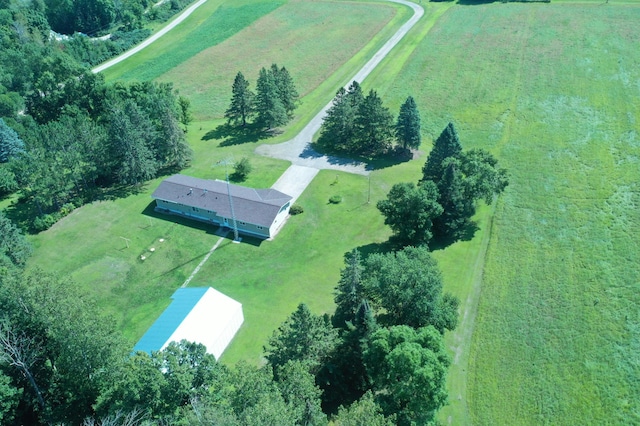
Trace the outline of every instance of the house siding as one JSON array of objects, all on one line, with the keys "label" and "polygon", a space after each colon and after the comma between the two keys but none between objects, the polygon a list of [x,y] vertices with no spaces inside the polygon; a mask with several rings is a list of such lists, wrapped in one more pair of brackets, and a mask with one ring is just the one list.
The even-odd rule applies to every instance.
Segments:
[{"label": "house siding", "polygon": [[[164,200],[156,199],[156,211],[172,214],[221,226],[226,226],[233,229],[233,220],[227,217],[227,223],[224,222],[225,218],[220,216],[215,212],[196,208],[178,203],[171,202]],[[288,213],[288,207],[282,219],[283,212],[281,211],[276,218],[273,225],[269,227],[260,226],[246,222],[236,221],[239,233],[257,236],[263,238],[269,238],[282,222]]]}]

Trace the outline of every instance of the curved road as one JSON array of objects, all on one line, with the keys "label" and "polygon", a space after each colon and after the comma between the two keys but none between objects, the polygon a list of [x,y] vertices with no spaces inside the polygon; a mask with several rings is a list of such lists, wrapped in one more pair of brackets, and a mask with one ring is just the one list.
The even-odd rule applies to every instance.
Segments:
[{"label": "curved road", "polygon": [[[261,145],[255,151],[262,155],[291,161],[291,165],[272,187],[290,195],[297,199],[315,176],[322,169],[331,169],[366,175],[369,173],[364,163],[346,159],[319,154],[310,147],[314,135],[320,128],[327,111],[333,103],[329,102],[302,130],[297,136],[286,142],[275,145]],[[361,83],[399,42],[424,14],[424,10],[421,6],[406,0],[386,0],[392,2],[402,4],[412,8],[414,12],[412,16],[355,75],[345,87],[346,90],[353,80]],[[199,7],[207,1],[200,0],[188,8],[164,28],[138,45],[115,58],[92,69],[92,73],[98,73],[130,57],[151,44],[182,22]]]},{"label": "curved road", "polygon": [[[332,100],[307,124],[299,134],[289,141],[275,145],[261,145],[255,150],[259,154],[275,158],[291,161],[291,165],[272,187],[293,197],[295,202],[320,169],[330,169],[366,175],[370,173],[364,163],[342,158],[323,155],[318,153],[312,149],[311,144],[314,135],[320,128],[327,111],[332,106]],[[424,14],[424,10],[421,6],[406,0],[387,0],[411,7],[415,11],[413,15],[355,75],[345,86],[346,90],[353,80],[361,83],[398,43]]]},{"label": "curved road", "polygon": [[128,58],[146,47],[164,35],[186,19],[190,15],[199,7],[207,1],[205,0],[200,0],[188,8],[174,20],[155,34],[148,38],[138,45],[133,48],[114,58],[92,69],[92,73],[98,73]]}]

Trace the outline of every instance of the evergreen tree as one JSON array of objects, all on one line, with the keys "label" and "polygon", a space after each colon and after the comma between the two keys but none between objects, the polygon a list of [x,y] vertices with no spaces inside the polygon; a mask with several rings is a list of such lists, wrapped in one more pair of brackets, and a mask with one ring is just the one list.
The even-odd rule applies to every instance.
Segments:
[{"label": "evergreen tree", "polygon": [[412,96],[409,96],[401,106],[398,118],[395,126],[396,136],[398,140],[402,145],[404,149],[411,148],[418,149],[421,143],[420,126],[420,115],[415,102]]},{"label": "evergreen tree", "polygon": [[444,173],[438,185],[439,195],[438,201],[442,206],[444,210],[442,215],[433,221],[434,234],[439,238],[443,238],[455,241],[466,237],[476,227],[471,219],[475,213],[478,200],[483,199],[488,205],[492,202],[494,195],[502,192],[508,184],[506,170],[498,167],[497,161],[491,154],[483,150],[476,149],[462,152],[458,158],[448,158],[443,163]]},{"label": "evergreen tree", "polygon": [[355,126],[357,134],[356,138],[358,146],[357,152],[362,154],[375,156],[383,153],[391,147],[391,143],[393,139],[393,118],[387,107],[383,106],[382,101],[375,91],[371,90],[367,96],[362,101],[359,106],[355,120]]},{"label": "evergreen tree", "polygon": [[462,237],[465,231],[471,224],[471,218],[475,212],[474,203],[474,199],[469,197],[464,185],[463,178],[459,170],[460,166],[460,161],[454,158],[450,158],[445,161],[444,174],[438,185],[439,195],[439,202],[443,208],[443,214],[433,220],[433,231],[436,236],[440,238],[445,237],[456,240]]},{"label": "evergreen tree", "polygon": [[272,63],[271,70],[277,89],[279,97],[286,111],[289,118],[293,118],[293,112],[297,107],[297,103],[299,96],[293,80],[288,71],[284,66],[280,68],[275,64]]},{"label": "evergreen tree", "polygon": [[232,97],[230,107],[225,111],[225,116],[230,124],[246,126],[247,121],[254,113],[255,94],[249,90],[250,83],[245,78],[241,72],[238,72],[234,80],[232,88]]},{"label": "evergreen tree", "polygon": [[337,92],[332,105],[327,112],[322,124],[318,141],[318,145],[330,151],[338,152],[355,153],[358,151],[358,144],[356,138],[356,127],[355,123],[358,110],[364,99],[361,87],[356,81],[353,81],[348,89],[340,88]]},{"label": "evergreen tree", "polygon": [[190,163],[193,153],[186,140],[184,131],[179,125],[178,119],[174,115],[169,107],[164,107],[162,114],[163,117],[159,122],[158,130],[156,139],[155,154],[156,159],[160,167],[171,167],[180,169],[184,168]]},{"label": "evergreen tree", "polygon": [[337,337],[337,331],[332,328],[328,318],[312,314],[306,304],[300,304],[296,310],[290,316],[273,334],[265,348],[266,356],[264,356],[277,374],[278,369],[289,361],[304,361],[310,372],[314,375],[334,348]]},{"label": "evergreen tree", "polygon": [[354,80],[350,85],[347,90],[347,95],[352,107],[357,109],[364,100],[364,96],[361,85],[358,82]]},{"label": "evergreen tree", "polygon": [[146,142],[151,138],[155,139],[155,130],[148,117],[143,114],[137,104],[131,100],[127,100],[122,106],[114,106],[109,118],[108,133],[110,156],[112,161],[113,173],[117,182],[131,185],[138,184],[155,176],[158,166],[153,154]]},{"label": "evergreen tree", "polygon": [[430,180],[437,184],[443,176],[444,167],[443,163],[447,158],[452,157],[456,158],[460,155],[462,148],[456,131],[453,123],[449,123],[436,140],[432,149],[422,170],[423,174],[422,181]]},{"label": "evergreen tree", "polygon": [[350,145],[353,138],[353,131],[354,111],[347,97],[347,93],[344,88],[340,88],[336,94],[332,102],[332,106],[328,109],[327,114],[323,120],[318,141],[318,145],[330,151],[338,152],[347,150],[346,148]]},{"label": "evergreen tree", "polygon": [[263,67],[259,73],[257,84],[256,106],[257,118],[258,122],[269,129],[272,129],[287,123],[289,119],[284,105],[280,97],[273,73],[269,72]]},{"label": "evergreen tree", "polygon": [[341,276],[335,291],[335,295],[334,300],[336,305],[336,309],[332,319],[333,326],[337,328],[347,329],[350,322],[352,324],[356,317],[357,313],[365,299],[364,290],[362,283],[362,274],[363,268],[358,250],[355,249],[345,256],[346,267],[341,272]]},{"label": "evergreen tree", "polygon": [[20,139],[17,133],[10,127],[6,124],[2,118],[0,118],[0,163],[8,162],[11,158],[15,157],[22,152],[24,152],[25,148],[24,142]]}]

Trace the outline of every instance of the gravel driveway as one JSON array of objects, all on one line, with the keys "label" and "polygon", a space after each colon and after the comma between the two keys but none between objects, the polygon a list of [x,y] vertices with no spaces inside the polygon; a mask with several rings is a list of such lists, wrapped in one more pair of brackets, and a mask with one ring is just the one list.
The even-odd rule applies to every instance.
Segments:
[{"label": "gravel driveway", "polygon": [[[332,106],[331,101],[309,122],[297,136],[286,142],[275,145],[261,145],[256,149],[256,153],[266,156],[291,161],[292,165],[272,187],[297,198],[320,170],[330,169],[365,175],[369,174],[365,164],[354,160],[318,154],[311,146],[314,134],[319,130],[327,111]],[[414,14],[356,74],[345,86],[346,90],[353,80],[361,83],[386,56],[424,14],[424,9],[417,4],[404,0],[387,0],[409,6],[414,10]],[[314,173],[305,169],[316,169]]]}]

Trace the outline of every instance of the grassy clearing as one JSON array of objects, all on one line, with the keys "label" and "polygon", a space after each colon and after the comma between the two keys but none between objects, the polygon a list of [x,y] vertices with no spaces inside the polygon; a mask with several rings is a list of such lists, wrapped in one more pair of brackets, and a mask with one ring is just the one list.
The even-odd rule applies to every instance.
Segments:
[{"label": "grassy clearing", "polygon": [[[261,362],[262,347],[270,335],[295,308],[301,302],[307,303],[314,313],[333,312],[333,289],[337,283],[340,269],[344,266],[343,255],[355,247],[361,247],[364,253],[380,250],[389,233],[374,203],[385,196],[388,190],[386,182],[388,178],[383,172],[373,174],[371,202],[367,205],[368,179],[362,176],[324,171],[317,176],[298,202],[306,209],[303,214],[291,217],[275,240],[254,246],[250,240],[241,245],[227,244],[217,251],[189,285],[211,285],[243,303],[245,323],[223,357],[224,362],[233,363],[242,359],[255,363]],[[329,197],[339,194],[344,200],[339,204],[329,204]],[[407,165],[404,173],[411,173],[411,166]]]},{"label": "grassy clearing", "polygon": [[[212,229],[153,214],[150,196],[160,179],[148,183],[138,194],[113,201],[97,203],[79,209],[48,231],[31,238],[36,248],[30,268],[40,267],[76,279],[96,298],[101,308],[114,315],[124,333],[134,343],[169,303],[169,296],[182,283],[217,240]],[[247,359],[257,362],[266,337],[303,299],[318,311],[333,310],[332,294],[342,263],[342,254],[357,245],[386,240],[387,233],[374,206],[375,198],[389,190],[385,182],[372,183],[372,204],[364,208],[356,196],[365,197],[366,179],[360,176],[345,176],[329,190],[338,190],[345,199],[339,206],[327,206],[329,195],[321,190],[307,200],[303,198],[307,212],[291,221],[275,241],[254,245],[252,241],[239,245],[222,245],[211,259],[213,273],[204,268],[190,285],[214,285],[234,296],[239,294],[235,287],[248,289],[238,299],[245,304],[246,326],[227,356],[230,360]],[[221,159],[250,157],[254,170],[244,184],[254,187],[270,187],[288,166],[287,162],[254,156],[255,143],[222,146],[220,140],[211,139],[209,131],[221,124],[221,120],[194,122],[187,137],[196,154],[196,161],[183,173],[206,178],[224,178],[224,168],[214,165]],[[347,79],[384,41],[384,37],[401,24],[399,9],[372,5],[384,18],[377,26],[390,22],[378,35],[371,36],[367,48],[350,60],[333,51],[343,47],[335,40],[322,51],[323,57],[338,57],[342,60],[324,67],[324,72],[333,73],[328,82],[320,83],[321,77],[308,69],[318,65],[310,60],[293,60],[303,49],[296,48],[296,43],[311,46],[298,26],[298,40],[290,39],[288,49],[294,54],[282,58],[282,63],[293,63],[305,78],[299,82],[306,89],[335,83],[330,90],[315,91],[303,99],[309,111],[320,108],[316,97],[331,98],[336,87],[345,83]],[[283,246],[289,251],[288,262],[280,268],[283,272],[277,281],[277,292],[283,296],[280,303],[259,303],[264,293],[243,284],[263,281],[265,273],[264,265],[278,263],[283,255]],[[235,259],[249,259],[254,262],[242,265],[243,279],[230,280],[229,284],[219,283],[215,269],[218,259],[226,259],[227,253],[233,253],[232,259],[224,262],[227,266]],[[323,3],[315,11],[323,14],[327,22],[340,21],[335,16],[346,12],[345,3],[335,3],[333,10]],[[349,233],[336,226],[329,233],[317,223],[329,223],[337,221],[359,224]],[[305,298],[297,287],[310,276],[314,277],[314,291],[307,291]],[[313,247],[326,247],[312,256],[301,249],[315,240]],[[173,41],[189,38],[184,28],[180,27]],[[367,210],[366,220],[354,220],[358,209]],[[145,51],[148,56],[156,48],[165,53],[167,45],[159,44]],[[205,23],[204,8],[191,17]],[[239,35],[247,49],[252,49],[250,39]],[[307,264],[313,268],[312,276],[298,265]],[[299,2],[308,13],[313,3]],[[239,269],[225,267],[230,278]],[[277,14],[280,21],[292,20],[285,14]],[[135,67],[140,60],[137,55],[129,62]],[[293,22],[285,23],[279,28],[292,28]],[[235,50],[234,55],[245,57],[249,55]],[[321,185],[322,173],[313,184]],[[270,319],[261,318],[267,310]],[[361,10],[361,4],[349,4]],[[335,180],[334,173],[325,179]],[[310,237],[307,229],[315,230]],[[140,260],[141,254],[147,257],[145,261]]]},{"label": "grassy clearing", "polygon": [[[323,106],[308,101],[305,97],[367,45],[394,17],[397,9],[386,5],[337,2],[307,2],[295,1],[287,4],[260,19],[246,29],[222,43],[205,50],[159,76],[160,81],[172,81],[181,93],[190,98],[199,119],[220,118],[228,106],[234,76],[240,70],[250,82],[254,91],[259,69],[275,63],[286,66],[297,84],[303,106],[297,115],[304,116],[304,106],[308,105],[315,110]],[[188,80],[182,77],[189,74]],[[337,86],[330,91],[335,92]]]},{"label": "grassy clearing", "polygon": [[119,80],[124,81],[133,81],[152,80],[200,52],[225,40],[243,29],[262,16],[272,11],[283,4],[287,0],[274,0],[270,1],[258,0],[208,0],[172,31],[132,57],[102,72],[107,81]]},{"label": "grassy clearing", "polygon": [[[414,92],[430,134],[435,134],[449,120],[456,122],[465,147],[481,146],[495,152],[511,172],[511,185],[498,204],[488,254],[469,365],[455,366],[450,383],[452,406],[443,412],[440,420],[454,424],[554,424],[632,423],[640,421],[637,396],[640,392],[637,352],[640,342],[637,258],[639,225],[637,177],[640,78],[637,46],[640,36],[635,24],[640,16],[638,7],[617,6],[493,4],[449,9],[413,53],[395,81],[385,87],[388,94]],[[452,250],[443,254],[445,277],[451,273]],[[462,370],[470,370],[465,399]]]},{"label": "grassy clearing", "polygon": [[[402,60],[389,59],[364,84],[377,89],[392,107],[412,93],[421,109],[426,135],[436,136],[449,120],[456,122],[464,147],[483,147],[494,152],[511,172],[511,185],[499,202],[490,235],[477,234],[475,239],[435,253],[444,271],[446,289],[458,295],[462,301],[472,302],[484,265],[473,260],[482,255],[482,238],[490,242],[475,330],[464,326],[464,316],[474,305],[463,306],[462,329],[446,337],[455,362],[449,377],[450,405],[440,412],[440,421],[450,424],[627,424],[640,422],[638,350],[640,346],[638,275],[638,157],[640,75],[638,71],[640,34],[636,27],[640,9],[630,5],[548,5],[494,4],[451,7],[427,34],[422,27],[414,29],[416,46],[403,45]],[[486,223],[490,209],[479,211],[479,221]],[[464,346],[470,331],[474,331],[472,348]]]}]

